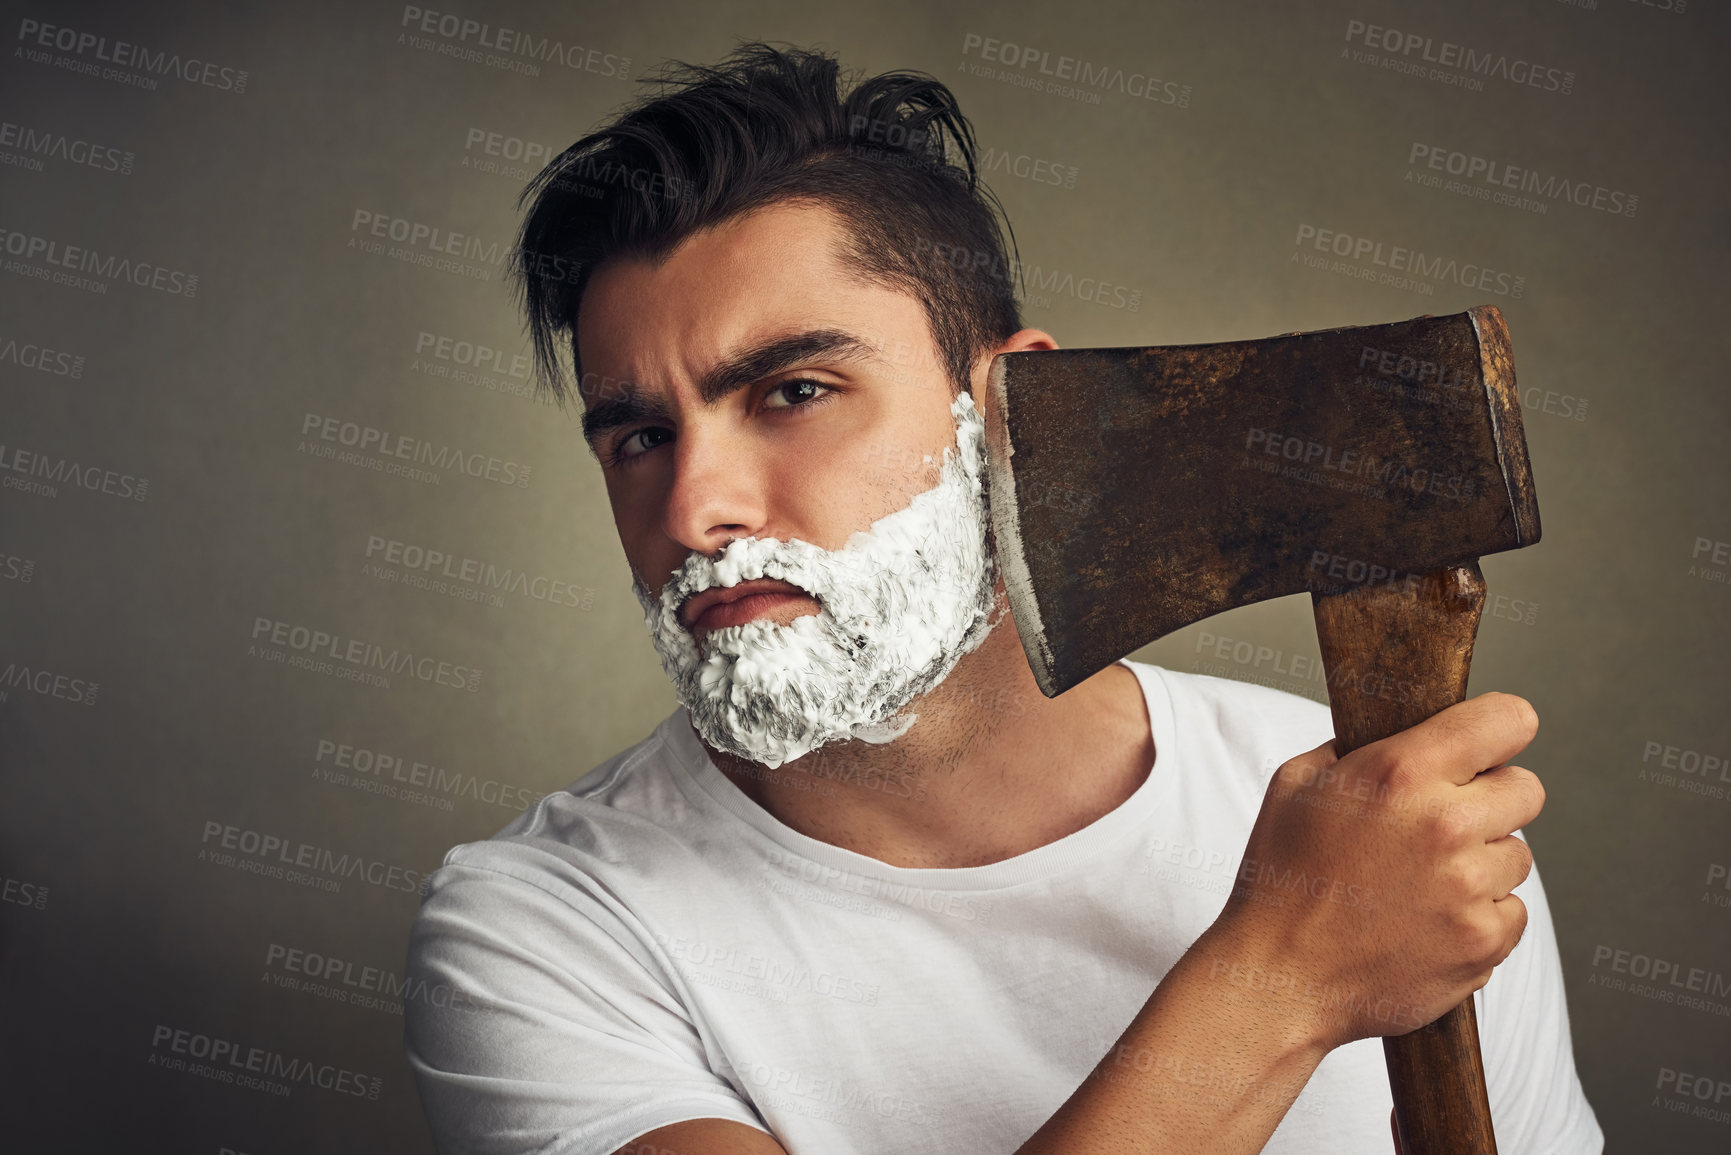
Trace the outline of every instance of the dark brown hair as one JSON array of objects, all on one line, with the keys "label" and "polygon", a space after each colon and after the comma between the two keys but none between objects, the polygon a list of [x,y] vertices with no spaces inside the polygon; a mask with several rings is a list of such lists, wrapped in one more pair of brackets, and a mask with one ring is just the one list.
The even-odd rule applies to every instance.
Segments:
[{"label": "dark brown hair", "polygon": [[714,68],[672,63],[648,81],[657,91],[563,151],[532,180],[518,201],[529,206],[514,251],[514,271],[533,340],[537,381],[562,402],[568,396],[559,362],[559,337],[570,339],[573,363],[581,382],[581,354],[575,340],[577,310],[588,279],[599,265],[615,256],[659,258],[697,231],[769,204],[790,201],[820,202],[837,210],[850,230],[844,258],[866,277],[920,298],[952,386],[964,390],[979,353],[1021,329],[1011,260],[1004,247],[1015,242],[998,201],[979,179],[973,131],[946,85],[925,74],[892,71],[862,81],[843,95],[838,61],[821,52],[747,43]]}]

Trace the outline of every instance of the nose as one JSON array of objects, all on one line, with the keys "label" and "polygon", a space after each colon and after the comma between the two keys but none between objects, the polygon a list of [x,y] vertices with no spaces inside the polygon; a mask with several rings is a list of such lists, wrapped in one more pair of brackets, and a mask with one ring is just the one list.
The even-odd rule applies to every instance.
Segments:
[{"label": "nose", "polygon": [[689,551],[707,555],[716,553],[734,538],[764,536],[769,507],[765,479],[744,446],[723,431],[703,428],[703,422],[689,422],[681,429],[672,447],[673,474],[664,512],[663,533]]}]

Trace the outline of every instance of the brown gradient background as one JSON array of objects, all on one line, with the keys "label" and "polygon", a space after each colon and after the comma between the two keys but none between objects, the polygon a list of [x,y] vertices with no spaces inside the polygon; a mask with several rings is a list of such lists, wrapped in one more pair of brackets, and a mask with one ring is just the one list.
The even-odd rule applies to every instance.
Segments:
[{"label": "brown gradient background", "polygon": [[[312,5],[8,4],[0,120],[133,152],[127,176],[57,160],[0,166],[1,228],[198,274],[195,297],[115,283],[103,294],[0,273],[0,416],[0,445],[149,479],[142,503],[62,484],[56,497],[0,488],[0,664],[100,683],[89,706],[11,684],[0,707],[0,875],[48,891],[42,908],[0,901],[0,1147],[21,1151],[425,1152],[431,1149],[401,1045],[401,1016],[275,986],[272,943],[398,972],[416,895],[347,877],[335,894],[199,860],[206,822],[221,822],[425,873],[453,843],[489,836],[520,809],[446,791],[449,811],[317,779],[321,738],[543,794],[644,735],[674,704],[642,628],[599,478],[572,415],[506,392],[434,377],[415,363],[420,332],[522,353],[527,348],[505,287],[350,248],[357,209],[507,243],[521,180],[464,166],[472,128],[562,148],[634,93],[633,82],[546,62],[533,78],[399,44],[401,5],[326,1]],[[832,47],[855,69],[921,68],[952,84],[986,148],[1076,169],[1073,189],[992,172],[1028,264],[1139,290],[1134,312],[1048,291],[1025,315],[1069,346],[1214,341],[1500,305],[1512,329],[1545,532],[1539,547],[1484,563],[1496,605],[1482,628],[1472,687],[1526,694],[1545,722],[1524,762],[1547,782],[1548,807],[1530,833],[1556,916],[1581,1076],[1614,1151],[1723,1152],[1731,1125],[1666,1109],[1661,1069],[1731,1081],[1731,1017],[1597,986],[1596,948],[1608,946],[1731,977],[1731,894],[1708,874],[1731,861],[1731,780],[1714,797],[1642,778],[1646,743],[1731,755],[1726,698],[1731,586],[1691,572],[1697,539],[1731,540],[1726,442],[1726,18],[1709,3],[1345,3],[1004,4],[578,3],[434,7],[628,58],[632,78],[668,57],[711,62],[744,37]],[[286,1099],[150,1065],[158,1024],[381,1077],[377,1102],[298,1084]],[[380,689],[249,657],[259,616],[483,670],[475,693],[397,676]],[[522,489],[448,472],[430,485],[300,453],[308,412],[531,465]],[[1575,73],[1568,96],[1490,78],[1475,92],[1343,57],[1349,20],[1392,27]],[[1321,685],[1221,656],[1243,641],[1292,657],[1316,655],[1307,598],[1290,598],[1190,628],[1138,656],[1321,696]],[[17,48],[27,18],[248,71],[244,94],[164,77],[153,92],[28,59]],[[1633,217],[1552,200],[1542,215],[1405,181],[1417,141],[1640,197]],[[363,571],[374,534],[595,590],[588,611],[506,592],[497,607],[385,581]],[[1429,295],[1303,265],[1294,238],[1306,223],[1524,277],[1520,298],[1436,281]],[[1189,86],[1187,108],[1106,90],[1091,104],[969,73],[971,33]],[[24,368],[16,350],[33,343],[85,357],[79,378]]]}]

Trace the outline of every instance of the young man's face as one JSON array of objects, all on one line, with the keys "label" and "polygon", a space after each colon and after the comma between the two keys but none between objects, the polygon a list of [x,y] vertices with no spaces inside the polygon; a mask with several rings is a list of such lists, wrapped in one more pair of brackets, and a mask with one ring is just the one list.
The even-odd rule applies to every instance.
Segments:
[{"label": "young man's face", "polygon": [[[868,282],[835,255],[842,227],[827,207],[788,204],[766,207],[689,238],[661,264],[624,259],[602,267],[585,290],[578,321],[587,411],[609,408],[627,420],[594,435],[622,545],[635,575],[655,593],[688,555],[713,553],[736,537],[798,538],[831,551],[936,481],[935,461],[956,441],[951,388],[939,361],[923,305],[910,295]],[[681,618],[694,635],[756,617],[785,623],[819,608],[812,598],[784,589]],[[707,401],[701,393],[706,383],[723,389]],[[636,404],[611,405],[625,392]]]},{"label": "young man's face", "polygon": [[[836,256],[845,234],[831,209],[783,204],[760,210],[690,238],[661,263],[624,259],[598,270],[578,312],[586,428],[602,462],[615,518],[661,660],[700,734],[715,748],[773,767],[835,740],[894,741],[918,720],[910,708],[991,632],[996,598],[986,524],[981,417],[967,396],[953,397],[919,299],[869,282]],[[1050,337],[1024,330],[1003,348],[1051,347]]]}]

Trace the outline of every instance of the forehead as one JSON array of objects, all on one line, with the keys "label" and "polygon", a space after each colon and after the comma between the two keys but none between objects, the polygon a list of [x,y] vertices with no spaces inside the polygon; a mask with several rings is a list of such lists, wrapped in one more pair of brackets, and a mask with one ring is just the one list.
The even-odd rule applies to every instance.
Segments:
[{"label": "forehead", "polygon": [[783,336],[823,329],[848,332],[889,355],[930,340],[924,308],[915,297],[872,280],[843,257],[850,236],[840,216],[825,204],[786,203],[763,207],[692,235],[661,260],[631,257],[609,261],[596,271],[585,290],[577,320],[577,338],[585,376],[629,382],[652,392],[690,385],[738,350]]}]

